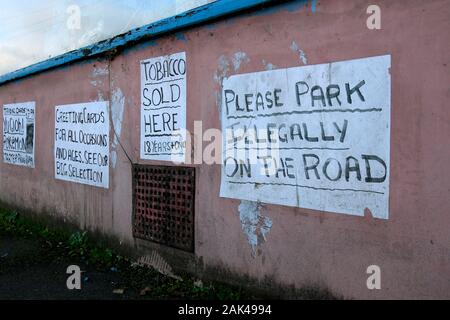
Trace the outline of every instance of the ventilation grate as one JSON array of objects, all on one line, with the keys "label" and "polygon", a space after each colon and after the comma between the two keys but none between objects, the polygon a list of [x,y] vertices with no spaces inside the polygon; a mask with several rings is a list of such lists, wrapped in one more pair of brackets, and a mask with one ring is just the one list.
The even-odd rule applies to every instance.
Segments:
[{"label": "ventilation grate", "polygon": [[194,216],[195,172],[195,168],[156,166],[149,166],[135,165],[133,168],[133,233],[134,237],[193,252],[194,250]]}]

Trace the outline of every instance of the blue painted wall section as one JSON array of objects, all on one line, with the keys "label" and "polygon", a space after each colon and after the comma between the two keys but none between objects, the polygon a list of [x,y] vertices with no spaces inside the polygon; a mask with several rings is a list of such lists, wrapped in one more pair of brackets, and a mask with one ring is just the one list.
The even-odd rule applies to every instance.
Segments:
[{"label": "blue painted wall section", "polygon": [[218,0],[209,4],[188,11],[179,15],[175,16],[138,28],[132,30],[126,33],[68,53],[38,63],[22,69],[0,76],[0,85],[15,80],[51,69],[80,60],[96,56],[103,53],[124,47],[149,38],[149,39],[181,29],[196,25],[228,15],[234,14],[251,8],[259,5],[280,2],[276,0]]}]

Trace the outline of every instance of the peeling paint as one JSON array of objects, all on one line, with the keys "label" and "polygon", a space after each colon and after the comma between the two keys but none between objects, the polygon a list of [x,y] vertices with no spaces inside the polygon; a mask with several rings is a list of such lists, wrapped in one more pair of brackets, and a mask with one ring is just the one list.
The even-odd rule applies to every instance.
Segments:
[{"label": "peeling paint", "polygon": [[95,100],[99,102],[101,101],[105,101],[103,93],[99,90],[98,91],[97,96],[97,100]]},{"label": "peeling paint", "polygon": [[[222,86],[223,79],[227,77],[229,73],[230,69],[230,63],[224,54],[219,57],[219,62],[217,71],[214,75],[214,80],[218,85]],[[222,93],[220,89],[216,94],[216,104],[219,110],[219,114],[221,114],[221,109]]]},{"label": "peeling paint", "polygon": [[94,80],[90,81],[91,85],[95,87],[99,86],[103,84],[103,81],[99,80]]},{"label": "peeling paint", "polygon": [[271,229],[273,224],[272,220],[269,218],[261,215],[260,212],[261,205],[257,202],[247,201],[243,200],[239,206],[240,220],[242,229],[244,233],[247,237],[249,243],[252,249],[252,257],[256,258],[256,251],[257,247],[267,240],[267,236]]},{"label": "peeling paint", "polygon": [[109,74],[109,70],[108,66],[104,66],[106,67],[100,67],[94,68],[94,69],[91,74],[91,76],[92,80],[90,82],[93,87],[97,88],[97,98],[96,101],[105,101],[105,99],[102,91],[101,88],[96,87],[101,87],[104,83],[105,82],[101,79],[108,76]]},{"label": "peeling paint", "polygon": [[218,68],[214,76],[214,81],[221,85],[224,78],[228,77],[232,63],[234,72],[238,72],[243,62],[244,63],[248,63],[250,60],[248,56],[245,52],[239,52],[241,51],[234,53],[233,57],[231,58],[231,62],[225,55],[221,55],[219,58]]},{"label": "peeling paint", "polygon": [[120,88],[116,88],[112,90],[111,103],[111,113],[112,121],[114,132],[114,137],[112,145],[111,157],[111,161],[114,169],[116,166],[117,154],[115,150],[119,142],[118,138],[119,139],[121,135],[122,124],[123,120],[125,103],[125,96]]},{"label": "peeling paint", "polygon": [[111,150],[110,159],[111,163],[113,168],[115,168],[117,163],[117,154],[116,150]]},{"label": "peeling paint", "polygon": [[267,60],[262,60],[262,62],[265,68],[265,70],[268,70],[266,71],[277,69],[277,66],[273,64],[266,61]]},{"label": "peeling paint", "polygon": [[214,81],[221,85],[224,78],[225,78],[228,76],[230,69],[230,63],[224,54],[219,57],[219,63],[217,71],[214,76]]},{"label": "peeling paint", "polygon": [[232,60],[235,72],[239,70],[240,68],[242,63],[248,63],[250,60],[245,52],[236,52],[234,55]]},{"label": "peeling paint", "polygon": [[[239,71],[240,67],[241,67],[242,63],[248,63],[250,60],[248,56],[245,52],[239,52],[241,51],[235,53],[230,60],[224,55],[220,55],[219,60],[218,68],[214,76],[214,81],[222,87],[223,79],[228,77],[232,66],[235,72]],[[216,94],[216,103],[220,112],[221,109],[221,102],[222,98],[221,89]]]},{"label": "peeling paint", "polygon": [[293,41],[290,47],[291,51],[292,51],[297,54],[299,54],[299,58],[303,64],[307,65],[308,63],[307,57],[305,53],[298,45],[295,41]]},{"label": "peeling paint", "polygon": [[93,78],[107,76],[109,75],[109,71],[108,67],[104,67],[102,68],[94,68],[94,69],[91,75]]}]

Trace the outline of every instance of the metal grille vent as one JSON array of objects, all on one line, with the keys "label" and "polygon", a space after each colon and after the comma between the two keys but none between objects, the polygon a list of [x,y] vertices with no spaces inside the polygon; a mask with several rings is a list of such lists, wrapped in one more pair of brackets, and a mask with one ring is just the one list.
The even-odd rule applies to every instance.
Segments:
[{"label": "metal grille vent", "polygon": [[183,167],[147,166],[137,165],[133,167],[133,211],[134,209],[133,233],[134,237],[151,241],[192,252],[194,251],[194,206],[195,184],[195,169]]}]

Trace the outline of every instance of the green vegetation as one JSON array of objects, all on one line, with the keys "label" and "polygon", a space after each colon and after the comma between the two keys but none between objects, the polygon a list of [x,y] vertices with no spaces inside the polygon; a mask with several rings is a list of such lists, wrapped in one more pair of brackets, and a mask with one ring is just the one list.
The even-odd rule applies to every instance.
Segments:
[{"label": "green vegetation", "polygon": [[118,288],[123,288],[125,293],[124,297],[143,299],[217,299],[226,300],[251,299],[256,297],[242,289],[216,282],[204,283],[187,275],[181,275],[183,280],[174,279],[161,274],[154,269],[140,266],[134,266],[131,258],[120,255],[101,241],[94,240],[87,231],[78,231],[72,232],[65,228],[49,227],[47,223],[21,215],[17,212],[6,209],[0,209],[0,240],[5,237],[11,237],[39,243],[39,252],[33,252],[25,259],[15,260],[11,258],[9,269],[7,263],[2,262],[1,274],[17,266],[24,268],[30,268],[38,262],[46,264],[63,263],[69,261],[79,261],[80,265],[88,266],[100,272],[116,274],[120,279],[116,286]]},{"label": "green vegetation", "polygon": [[[85,270],[90,270],[90,273],[95,272],[97,281],[100,277],[107,279],[114,278],[114,288],[108,287],[103,289],[110,293],[117,291],[117,299],[156,299],[229,300],[275,298],[277,297],[259,289],[257,293],[241,287],[233,286],[219,282],[203,282],[186,274],[177,274],[182,280],[167,276],[150,267],[144,267],[136,263],[132,258],[122,254],[113,248],[114,242],[108,242],[106,238],[47,220],[37,219],[6,208],[0,204],[0,243],[13,239],[25,248],[21,248],[22,254],[18,257],[14,257],[14,252],[5,259],[0,255],[0,275],[10,275],[13,279],[18,270],[33,270],[38,266],[60,266],[65,270],[69,264],[77,264]],[[336,299],[328,290],[314,287],[306,287],[301,290],[278,288],[279,292],[283,292],[284,296],[301,299]]]}]

